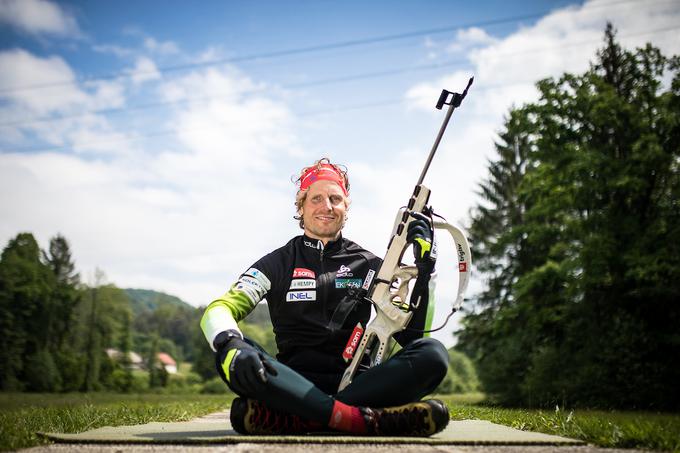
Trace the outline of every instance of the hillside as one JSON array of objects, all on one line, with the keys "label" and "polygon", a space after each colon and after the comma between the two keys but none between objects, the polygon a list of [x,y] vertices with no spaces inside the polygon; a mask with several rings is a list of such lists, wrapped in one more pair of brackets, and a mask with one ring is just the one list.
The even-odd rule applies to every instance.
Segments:
[{"label": "hillside", "polygon": [[153,290],[126,288],[124,290],[130,301],[132,311],[134,316],[146,311],[153,311],[160,306],[165,305],[169,305],[177,307],[194,308],[186,302],[175,296]]}]

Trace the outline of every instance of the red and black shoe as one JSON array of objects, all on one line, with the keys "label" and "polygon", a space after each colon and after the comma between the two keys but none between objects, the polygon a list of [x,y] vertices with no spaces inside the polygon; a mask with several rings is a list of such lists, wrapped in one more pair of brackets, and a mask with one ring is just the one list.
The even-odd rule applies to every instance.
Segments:
[{"label": "red and black shoe", "polygon": [[408,404],[401,406],[378,409],[364,407],[360,408],[370,435],[420,437],[428,437],[441,431],[448,425],[449,419],[448,409],[442,401],[433,399]]},{"label": "red and black shoe", "polygon": [[320,425],[305,420],[298,416],[269,408],[259,401],[251,399],[237,397],[233,400],[230,412],[230,418],[231,424],[235,431],[241,434],[262,435],[291,434],[302,434],[319,430]]}]

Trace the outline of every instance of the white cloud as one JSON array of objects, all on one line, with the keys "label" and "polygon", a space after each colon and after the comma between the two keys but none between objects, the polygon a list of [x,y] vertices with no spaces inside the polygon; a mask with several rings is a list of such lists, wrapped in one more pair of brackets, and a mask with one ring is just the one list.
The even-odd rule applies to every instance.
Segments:
[{"label": "white cloud", "polygon": [[458,30],[454,41],[447,46],[447,52],[456,52],[468,50],[472,47],[482,45],[488,45],[498,41],[483,29],[476,27],[470,27],[472,28]]},{"label": "white cloud", "polygon": [[87,95],[75,85],[75,75],[71,68],[61,57],[55,56],[44,58],[38,57],[22,49],[14,49],[0,52],[0,86],[5,87],[9,90],[3,93],[3,97],[37,114],[43,115],[51,112],[68,110],[75,105],[85,103]]},{"label": "white cloud", "polygon": [[159,41],[152,37],[146,37],[144,40],[144,46],[148,51],[164,55],[171,55],[179,53],[179,49],[176,43],[172,41]]},{"label": "white cloud", "polygon": [[109,152],[118,153],[121,151],[113,144],[99,143],[104,136],[107,142],[123,139],[126,135],[116,132],[103,116],[87,113],[99,109],[121,107],[126,102],[122,82],[102,80],[83,83],[79,82],[70,66],[59,56],[38,57],[22,49],[0,52],[0,86],[8,88],[0,94],[0,117],[14,119],[11,126],[5,126],[0,141],[6,145],[20,144],[20,138],[30,136],[47,146],[61,147],[66,146],[77,152],[86,151],[90,145],[101,153],[106,148]]},{"label": "white cloud", "polygon": [[74,17],[62,9],[59,5],[49,1],[43,0],[0,0],[0,22],[3,22],[24,32],[37,35],[42,34],[77,37],[80,33],[77,23]]},{"label": "white cloud", "polygon": [[100,44],[96,45],[93,45],[92,48],[95,51],[101,53],[109,53],[121,58],[131,57],[131,56],[135,55],[136,51],[132,49],[117,45],[113,44]]},{"label": "white cloud", "polygon": [[150,59],[146,57],[138,57],[134,67],[128,71],[134,84],[138,85],[144,82],[161,79],[161,75],[155,63]]}]

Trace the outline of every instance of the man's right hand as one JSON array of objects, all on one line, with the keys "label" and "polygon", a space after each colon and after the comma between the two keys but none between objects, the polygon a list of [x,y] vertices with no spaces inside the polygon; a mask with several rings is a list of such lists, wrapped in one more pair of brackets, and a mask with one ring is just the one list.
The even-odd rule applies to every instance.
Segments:
[{"label": "man's right hand", "polygon": [[267,382],[268,374],[275,376],[278,374],[276,370],[263,354],[254,347],[236,335],[218,347],[216,358],[216,362],[217,370],[221,378],[231,386],[237,393],[245,395],[256,395],[257,389]]}]

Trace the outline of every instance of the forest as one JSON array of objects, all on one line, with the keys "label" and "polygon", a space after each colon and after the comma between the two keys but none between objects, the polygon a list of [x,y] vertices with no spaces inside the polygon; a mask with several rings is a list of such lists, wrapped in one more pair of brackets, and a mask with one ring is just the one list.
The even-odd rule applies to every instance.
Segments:
[{"label": "forest", "polygon": [[457,348],[474,359],[484,390],[502,404],[518,406],[628,408],[677,410],[680,406],[680,368],[672,363],[680,354],[680,150],[680,58],[664,56],[652,45],[632,51],[621,48],[611,24],[606,28],[604,44],[586,72],[538,81],[539,100],[510,110],[496,144],[497,155],[489,164],[488,176],[479,189],[482,201],[472,210],[470,230],[477,270],[485,276],[485,289],[467,309]]}]

